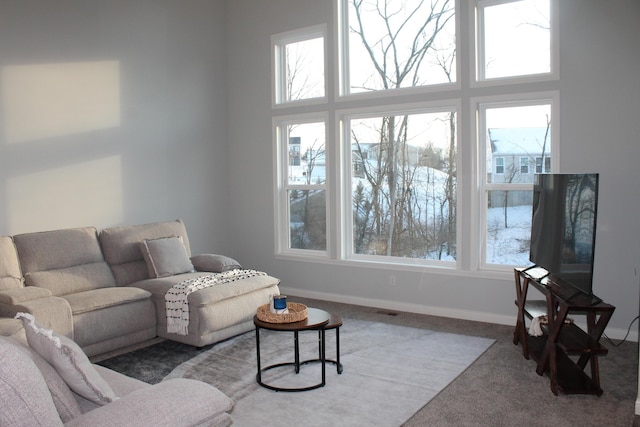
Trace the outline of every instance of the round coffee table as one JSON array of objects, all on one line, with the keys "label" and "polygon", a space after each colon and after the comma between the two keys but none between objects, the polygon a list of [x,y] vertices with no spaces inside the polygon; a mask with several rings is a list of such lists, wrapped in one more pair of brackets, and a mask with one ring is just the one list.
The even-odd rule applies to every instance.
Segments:
[{"label": "round coffee table", "polygon": [[[325,351],[325,327],[332,316],[327,312],[323,310],[312,308],[308,308],[308,318],[300,322],[284,323],[272,323],[263,321],[254,316],[254,322],[256,333],[257,369],[256,379],[259,385],[272,390],[294,392],[305,391],[315,389],[324,386],[326,382],[325,377],[326,366]],[[262,381],[262,373],[271,369],[284,366],[294,366],[296,374],[300,372],[300,363],[298,332],[307,330],[319,330],[319,358],[317,361],[321,363],[321,382],[304,387],[292,388],[280,387],[268,384]],[[261,367],[260,346],[260,329],[282,332],[294,332],[294,361],[270,365],[263,368]]]}]

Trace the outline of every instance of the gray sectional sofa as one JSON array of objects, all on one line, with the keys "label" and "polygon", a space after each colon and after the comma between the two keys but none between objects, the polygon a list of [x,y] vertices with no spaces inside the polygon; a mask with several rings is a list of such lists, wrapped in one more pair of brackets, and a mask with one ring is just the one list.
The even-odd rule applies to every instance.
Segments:
[{"label": "gray sectional sofa", "polygon": [[219,427],[232,425],[230,412],[234,404],[232,400],[213,386],[199,381],[187,379],[169,379],[153,386],[100,366],[91,364],[80,348],[69,339],[42,328],[32,320],[26,321],[21,334],[10,337],[0,336],[0,426],[7,426],[121,426],[211,426]]},{"label": "gray sectional sofa", "polygon": [[204,346],[253,329],[252,319],[258,306],[268,303],[270,295],[279,294],[279,280],[265,274],[241,279],[198,290],[188,295],[189,317],[187,335],[167,332],[167,316],[165,306],[165,295],[172,286],[191,279],[240,267],[234,260],[223,256],[207,254],[192,256],[185,224],[180,220],[96,230],[95,226],[31,233],[0,237],[0,318],[0,335],[12,334],[17,326],[9,319],[19,312],[32,313],[40,324],[74,340],[89,357],[146,341],[157,336],[196,346]]}]

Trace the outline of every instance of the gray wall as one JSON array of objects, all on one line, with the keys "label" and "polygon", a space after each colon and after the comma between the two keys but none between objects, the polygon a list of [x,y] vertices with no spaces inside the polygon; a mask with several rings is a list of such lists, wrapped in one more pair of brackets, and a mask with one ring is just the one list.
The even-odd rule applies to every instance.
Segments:
[{"label": "gray wall", "polygon": [[[181,218],[187,223],[194,251],[224,252],[281,278],[286,292],[371,305],[509,324],[515,320],[514,291],[511,274],[449,273],[425,269],[419,272],[331,263],[295,262],[274,257],[273,156],[270,101],[270,35],[323,22],[333,29],[333,0],[55,0],[0,0],[0,68],[3,84],[0,95],[0,235],[87,225],[100,227]],[[640,264],[640,226],[637,219],[640,206],[640,74],[639,27],[640,5],[636,0],[562,0],[560,5],[561,43],[561,159],[564,171],[597,171],[602,176],[594,287],[601,298],[618,307],[607,334],[621,337],[638,312]],[[69,106],[66,97],[79,96],[72,87],[41,104],[52,118],[61,111],[88,108],[87,120],[47,133],[46,116],[17,126],[13,114],[23,98],[6,86],[12,66],[99,64],[106,63],[118,71],[104,92],[90,93],[88,106]],[[397,286],[388,285],[388,274],[395,274]],[[103,96],[113,103],[105,108]]]},{"label": "gray wall", "polygon": [[[85,225],[106,226],[183,218],[191,234],[194,251],[224,252],[280,277],[287,292],[400,309],[510,324],[515,316],[514,289],[510,273],[483,274],[429,270],[382,269],[337,262],[321,263],[284,260],[274,257],[273,146],[271,135],[271,106],[270,35],[322,22],[334,28],[333,0],[234,0],[230,1],[112,0],[12,1],[0,0],[0,65],[4,82],[12,66],[109,62],[117,65],[118,79],[109,96],[117,101],[117,123],[47,135],[21,140],[5,129],[16,100],[2,95],[3,130],[0,134],[0,235]],[[639,206],[640,112],[640,56],[638,51],[640,6],[637,1],[562,0],[560,7],[561,35],[561,159],[564,171],[596,171],[602,175],[595,285],[597,295],[617,307],[608,334],[620,337],[638,311],[640,263],[640,228],[636,219]],[[396,275],[396,287],[389,286],[388,274]]]},{"label": "gray wall", "polygon": [[[230,200],[234,211],[235,241],[244,260],[281,278],[283,290],[293,295],[311,296],[441,315],[512,324],[515,316],[513,273],[449,273],[437,270],[408,271],[401,268],[380,268],[335,262],[322,263],[285,260],[274,257],[273,148],[271,133],[271,106],[270,35],[311,25],[327,23],[330,32],[334,25],[333,0],[234,0],[227,2],[229,25],[229,109],[230,175],[234,190]],[[594,171],[601,173],[601,193],[597,241],[594,290],[601,298],[617,307],[607,334],[622,337],[638,311],[640,271],[640,226],[637,219],[640,206],[640,85],[637,77],[640,73],[640,29],[636,22],[640,16],[640,3],[634,0],[599,1],[595,0],[562,0],[560,4],[561,76],[560,88],[561,152],[562,172]],[[389,274],[396,275],[396,286],[389,286]],[[637,340],[637,328],[631,334]]]},{"label": "gray wall", "polygon": [[[228,195],[229,187],[227,138],[226,41],[223,1],[206,0],[90,0],[0,0],[0,69],[3,81],[0,112],[0,235],[90,225],[101,227],[182,218],[191,232],[194,251],[223,251],[229,236],[228,227],[215,225],[229,223]],[[71,82],[51,80],[45,84],[53,99],[37,99],[13,80],[11,69],[23,65],[28,73],[62,66],[66,76],[75,76]],[[84,66],[106,64],[115,70],[96,93],[81,87]],[[60,127],[47,123],[48,118],[69,113],[78,118]],[[16,124],[15,112],[28,117],[27,123]],[[25,115],[21,102],[26,100],[34,104]],[[81,99],[79,106],[68,100]]]}]

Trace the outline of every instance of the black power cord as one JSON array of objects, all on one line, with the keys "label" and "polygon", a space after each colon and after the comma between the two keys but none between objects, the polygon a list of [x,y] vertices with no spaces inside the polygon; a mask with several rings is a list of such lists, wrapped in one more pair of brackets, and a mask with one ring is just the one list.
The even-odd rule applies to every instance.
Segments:
[{"label": "black power cord", "polygon": [[640,318],[640,316],[636,316],[631,322],[629,326],[626,334],[624,338],[618,343],[617,344],[612,341],[607,335],[603,333],[603,335],[608,342],[612,345],[616,347],[617,347],[624,343],[626,340],[630,332],[630,330],[634,322]]}]

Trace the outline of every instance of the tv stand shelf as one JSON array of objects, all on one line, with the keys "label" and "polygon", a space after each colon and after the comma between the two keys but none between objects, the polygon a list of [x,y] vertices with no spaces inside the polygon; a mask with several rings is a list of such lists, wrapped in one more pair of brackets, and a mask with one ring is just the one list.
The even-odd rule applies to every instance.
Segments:
[{"label": "tv stand shelf", "polygon": [[[552,392],[557,395],[561,392],[569,394],[595,394],[600,396],[603,392],[600,386],[598,356],[607,354],[608,350],[600,343],[600,339],[616,307],[604,303],[595,296],[577,295],[568,284],[560,282],[549,282],[543,269],[535,268],[514,269],[515,278],[518,314],[514,335],[514,344],[522,344],[523,355],[527,360],[531,356],[537,363],[536,371],[539,375],[548,374]],[[546,316],[547,323],[541,322],[542,337],[529,336],[526,326],[526,319],[530,321],[541,316]],[[530,284],[544,296],[544,300],[530,300],[526,298]],[[583,315],[586,319],[586,330],[578,326],[569,316]],[[590,367],[590,376],[584,371],[588,363]]]}]

